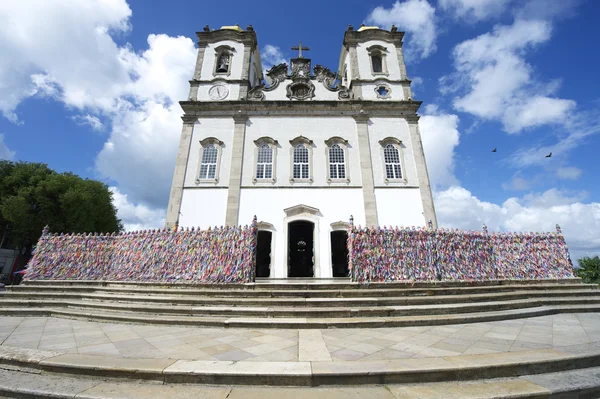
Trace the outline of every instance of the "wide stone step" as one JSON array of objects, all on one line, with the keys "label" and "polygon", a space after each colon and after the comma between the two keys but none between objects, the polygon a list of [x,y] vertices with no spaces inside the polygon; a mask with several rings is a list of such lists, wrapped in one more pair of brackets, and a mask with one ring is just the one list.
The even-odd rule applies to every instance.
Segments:
[{"label": "wide stone step", "polygon": [[551,373],[534,374],[518,377],[450,382],[428,382],[417,384],[398,384],[322,387],[243,386],[234,385],[160,384],[154,382],[99,380],[67,375],[37,374],[18,371],[0,370],[0,396],[7,398],[42,398],[51,397],[57,399],[128,399],[135,398],[156,399],[187,399],[192,398],[215,399],[279,399],[283,398],[306,399],[336,399],[359,398],[385,399],[474,399],[503,398],[507,399],[578,398],[600,398],[600,367],[592,367]]},{"label": "wide stone step", "polygon": [[516,291],[536,291],[598,289],[598,285],[575,283],[566,283],[562,284],[526,284],[479,286],[439,287],[435,286],[419,288],[411,288],[343,289],[330,290],[318,289],[305,290],[297,289],[288,289],[270,290],[268,286],[240,289],[201,288],[158,288],[131,286],[127,287],[111,286],[68,285],[61,284],[51,285],[28,284],[7,287],[7,291],[21,293],[25,292],[50,293],[95,293],[161,295],[224,297],[299,297],[303,298],[314,297],[385,297],[408,296],[424,296],[470,294],[490,293]]},{"label": "wide stone step", "polygon": [[39,371],[65,375],[74,375],[91,378],[111,378],[158,381],[169,384],[186,383],[210,384],[299,386],[424,383],[448,381],[463,381],[520,376],[597,367],[600,363],[600,354],[597,346],[592,344],[554,348],[479,355],[467,355],[412,359],[400,359],[380,361],[333,361],[263,362],[203,361],[168,359],[128,358],[104,355],[62,354],[56,352],[29,350],[10,347],[0,347],[0,364],[7,364]]},{"label": "wide stone step", "polygon": [[365,283],[361,284],[353,282],[346,278],[336,279],[271,279],[259,280],[255,283],[239,284],[222,284],[171,282],[130,282],[75,280],[43,280],[25,281],[22,285],[37,285],[52,286],[59,285],[97,287],[135,287],[153,289],[166,289],[173,290],[194,288],[217,289],[221,290],[230,289],[236,290],[245,289],[252,290],[256,289],[277,290],[332,290],[355,289],[425,288],[472,287],[528,285],[553,284],[572,284],[581,283],[581,278],[530,280],[509,280],[422,282],[401,281]]},{"label": "wide stone step", "polygon": [[150,318],[156,315],[169,315],[239,317],[294,318],[324,318],[385,317],[419,315],[438,315],[460,313],[469,313],[504,310],[529,308],[547,305],[565,305],[600,304],[600,295],[595,296],[555,297],[542,297],[534,299],[526,299],[472,303],[474,302],[445,304],[402,306],[346,307],[258,307],[236,306],[203,306],[199,307],[178,305],[164,305],[129,303],[109,301],[101,302],[83,301],[47,300],[5,300],[1,302],[5,308],[29,306],[30,307],[59,309],[68,308],[92,312],[98,311],[127,312],[140,314]]},{"label": "wide stone step", "polygon": [[344,298],[340,297],[328,298],[292,298],[216,297],[196,297],[185,295],[158,295],[94,293],[42,292],[25,292],[11,291],[0,295],[0,303],[7,305],[11,303],[6,301],[43,300],[86,300],[99,302],[104,301],[114,301],[150,304],[163,304],[197,306],[222,306],[299,307],[397,306],[423,305],[459,303],[472,303],[545,297],[582,297],[599,295],[600,291],[596,289],[562,290],[556,289],[552,290],[532,291],[516,291],[463,295],[402,296],[398,297],[356,297]]},{"label": "wide stone step", "polygon": [[505,310],[470,313],[437,314],[431,315],[375,317],[323,318],[295,317],[286,318],[258,317],[195,316],[155,314],[147,314],[139,312],[95,310],[84,310],[70,308],[32,307],[10,308],[0,307],[0,315],[9,316],[48,316],[95,321],[166,325],[212,326],[242,328],[286,328],[303,329],[395,327],[426,326],[483,322],[533,317],[563,313],[600,312],[600,303],[589,304],[548,305]]}]

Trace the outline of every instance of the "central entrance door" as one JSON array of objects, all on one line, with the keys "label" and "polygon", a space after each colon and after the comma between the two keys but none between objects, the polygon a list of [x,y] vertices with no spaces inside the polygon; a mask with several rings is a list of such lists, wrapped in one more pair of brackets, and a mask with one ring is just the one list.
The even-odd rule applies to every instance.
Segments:
[{"label": "central entrance door", "polygon": [[296,221],[288,223],[288,277],[314,277],[313,263],[314,243],[314,223],[306,221]]}]

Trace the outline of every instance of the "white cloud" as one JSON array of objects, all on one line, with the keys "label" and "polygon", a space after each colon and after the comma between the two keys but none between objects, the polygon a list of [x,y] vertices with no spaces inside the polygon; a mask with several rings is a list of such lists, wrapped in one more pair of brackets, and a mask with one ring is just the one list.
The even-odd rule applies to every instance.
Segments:
[{"label": "white cloud", "polygon": [[264,69],[267,70],[276,65],[283,63],[288,63],[284,56],[280,48],[269,44],[266,44],[261,51],[261,61]]},{"label": "white cloud", "polygon": [[79,125],[85,125],[90,126],[93,130],[97,131],[101,131],[104,129],[104,125],[98,117],[88,114],[83,115],[76,115],[72,117],[72,120]]},{"label": "white cloud", "polygon": [[506,190],[510,190],[521,191],[529,189],[532,185],[532,181],[522,178],[519,174],[515,174],[512,179],[508,182],[502,184],[502,188]]},{"label": "white cloud", "polygon": [[569,166],[565,167],[560,167],[556,169],[556,174],[559,179],[568,180],[576,180],[582,175],[583,171],[576,167]]},{"label": "white cloud", "polygon": [[427,115],[421,117],[419,124],[427,165],[428,172],[432,186],[435,188],[447,187],[459,183],[454,174],[454,150],[459,143],[460,135],[458,129],[459,118],[453,114],[447,114],[438,112],[437,107],[433,105],[426,107],[425,111]]},{"label": "white cloud", "polygon": [[444,191],[436,192],[434,198],[438,219],[440,226],[472,230],[480,230],[484,222],[491,231],[555,231],[555,225],[560,224],[574,260],[589,253],[600,253],[600,203],[594,202],[585,204],[580,202],[581,196],[569,196],[555,189],[549,190],[540,194],[531,194],[521,198],[509,198],[501,204],[496,204],[480,200],[469,191],[461,187],[452,187]]},{"label": "white cloud", "polygon": [[113,203],[117,209],[117,215],[122,221],[126,231],[132,231],[139,230],[160,228],[164,227],[165,217],[165,209],[152,209],[145,205],[141,204],[136,205],[129,201],[128,196],[123,194],[115,187],[110,187],[110,190],[113,194]]},{"label": "white cloud", "polygon": [[490,32],[458,44],[453,51],[454,65],[456,72],[441,79],[443,93],[457,92],[458,96],[454,98],[453,105],[456,110],[470,113],[483,119],[501,121],[508,133],[517,133],[525,129],[547,124],[565,123],[576,105],[575,101],[551,97],[559,86],[555,81],[545,85],[535,81],[532,66],[525,61],[525,53],[548,41],[551,37],[552,27],[548,21],[516,19],[512,25],[497,26]]},{"label": "white cloud", "polygon": [[435,10],[426,0],[406,0],[402,2],[397,0],[389,9],[382,6],[376,7],[366,18],[366,23],[373,24],[388,29],[393,25],[408,33],[407,41],[406,54],[408,59],[419,58],[425,58],[436,51],[436,44],[437,32]]},{"label": "white cloud", "polygon": [[145,202],[156,207],[166,207],[171,183],[182,125],[181,120],[182,111],[177,101],[186,98],[189,90],[188,80],[192,76],[196,53],[193,43],[190,39],[182,37],[174,38],[164,35],[150,35],[148,39],[149,49],[140,54],[128,52],[125,58],[131,71],[135,72],[137,79],[129,84],[127,90],[135,100],[129,101],[124,97],[120,98],[112,117],[112,130],[110,136],[97,157],[96,166],[101,174],[117,182],[121,190],[129,194],[132,200]]},{"label": "white cloud", "polygon": [[137,52],[128,44],[120,47],[113,39],[113,35],[122,35],[128,32],[131,12],[125,0],[92,0],[76,2],[66,0],[22,2],[11,0],[0,2],[0,33],[0,82],[7,83],[0,86],[0,112],[13,121],[18,121],[15,111],[20,101],[29,96],[49,96],[63,103],[68,107],[83,111],[81,116],[75,117],[76,123],[88,123],[94,128],[101,128],[100,116],[112,125],[112,130],[96,161],[96,168],[101,176],[117,183],[121,192],[128,194],[131,201],[146,203],[154,207],[166,207],[181,127],[181,110],[177,101],[186,99],[195,61],[194,43],[188,38],[149,34],[147,51]]},{"label": "white cloud", "polygon": [[[0,112],[13,121],[17,120],[15,109],[23,99],[40,91],[58,96],[67,104],[79,108],[86,106],[103,108],[110,107],[123,84],[130,80],[119,56],[120,50],[109,34],[126,32],[131,11],[125,0],[91,0],[76,2],[69,0],[33,0],[25,2],[16,0],[5,0],[0,3],[0,52],[0,101]],[[55,84],[60,86],[60,93],[56,92]]]},{"label": "white cloud", "polygon": [[512,0],[439,0],[438,4],[444,11],[452,13],[454,17],[460,19],[473,20],[477,21],[497,17],[503,13]]},{"label": "white cloud", "polygon": [[10,150],[6,144],[4,142],[4,135],[0,133],[0,160],[11,160],[14,158],[15,152]]},{"label": "white cloud", "polygon": [[515,133],[527,128],[541,125],[565,123],[565,119],[576,106],[576,102],[572,100],[545,97],[543,96],[537,96],[526,100],[526,102],[521,104],[516,104],[508,106],[502,120],[506,130],[509,133]]}]

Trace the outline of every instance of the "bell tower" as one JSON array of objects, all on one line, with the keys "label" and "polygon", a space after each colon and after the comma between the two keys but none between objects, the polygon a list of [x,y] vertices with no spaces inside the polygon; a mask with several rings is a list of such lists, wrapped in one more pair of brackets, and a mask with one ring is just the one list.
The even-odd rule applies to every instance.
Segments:
[{"label": "bell tower", "polygon": [[262,68],[257,47],[256,33],[251,25],[244,30],[237,25],[232,26],[224,26],[217,30],[211,30],[209,26],[205,27],[202,32],[197,32],[198,42],[198,53],[193,78],[190,82],[189,101],[233,101],[246,99],[249,90],[260,83],[262,76]]}]

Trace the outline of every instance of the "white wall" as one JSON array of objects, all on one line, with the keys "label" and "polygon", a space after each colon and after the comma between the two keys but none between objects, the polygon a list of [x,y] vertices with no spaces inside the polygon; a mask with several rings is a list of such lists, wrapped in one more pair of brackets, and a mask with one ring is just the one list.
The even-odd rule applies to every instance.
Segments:
[{"label": "white wall", "polygon": [[[373,166],[374,182],[375,186],[418,186],[418,181],[413,154],[412,144],[409,131],[408,124],[404,118],[371,118],[368,125]],[[388,137],[395,137],[402,141],[403,147],[403,158],[404,162],[403,175],[407,180],[407,183],[385,183],[385,176],[383,152],[379,141]]]},{"label": "white wall", "polygon": [[180,227],[199,227],[206,230],[209,227],[220,226],[224,225],[226,212],[226,208],[228,189],[224,188],[218,188],[206,189],[208,188],[196,189],[189,188],[183,190],[180,220]]},{"label": "white wall", "polygon": [[[279,278],[287,276],[287,225],[285,209],[301,204],[319,209],[320,213],[314,217],[315,225],[315,248],[318,244],[318,251],[315,255],[315,277],[332,277],[330,239],[331,223],[339,221],[348,222],[350,215],[354,216],[355,223],[364,225],[365,221],[363,196],[361,188],[316,189],[254,188],[243,188],[241,192],[239,218],[240,224],[249,224],[255,214],[258,220],[270,223],[274,226],[271,259],[271,277]],[[299,219],[311,220],[300,215]]]},{"label": "white wall", "polygon": [[[242,186],[281,186],[286,187],[317,186],[329,187],[352,186],[356,187],[362,185],[357,137],[356,123],[352,117],[287,117],[283,118],[269,117],[251,117],[247,125],[246,130],[244,160],[242,174]],[[278,145],[276,157],[276,183],[253,183],[256,150],[255,140],[265,136],[270,137],[278,141]],[[313,183],[291,183],[291,151],[292,147],[289,141],[301,135],[313,141],[312,152],[312,165]],[[348,159],[346,159],[346,171],[350,179],[350,183],[327,183],[327,147],[324,141],[334,136],[338,136],[348,140]]]},{"label": "white wall", "polygon": [[[209,80],[214,78],[213,73],[215,69],[216,55],[215,49],[220,46],[225,45],[232,47],[235,50],[232,57],[230,73],[229,75],[223,77],[227,79],[240,79],[242,74],[243,60],[244,48],[244,44],[234,41],[225,40],[223,41],[208,44],[205,50],[203,63],[201,71],[201,80]],[[216,77],[222,76],[221,74]]]},{"label": "white wall", "polygon": [[[280,83],[277,88],[272,91],[264,91],[266,101],[299,101],[297,100],[291,100],[287,97],[287,93],[286,86],[294,82],[290,79],[286,79],[286,80]],[[327,89],[322,83],[315,79],[311,81],[315,87],[314,96],[311,100],[338,101],[338,92],[333,92]],[[311,101],[309,100],[301,100],[304,101]]]},{"label": "white wall", "polygon": [[386,55],[385,60],[387,67],[388,74],[386,77],[393,80],[401,79],[400,68],[398,62],[396,47],[391,43],[375,40],[357,44],[357,53],[360,79],[375,79],[382,75],[373,75],[371,71],[371,62],[367,48],[368,48],[374,45],[379,45],[386,48]]},{"label": "white wall", "polygon": [[422,202],[419,188],[376,188],[375,192],[378,214],[378,222],[380,226],[426,226],[426,221],[423,214]]},{"label": "white wall", "polygon": [[[405,100],[402,85],[397,83],[389,83],[382,79],[373,83],[361,83],[362,93],[362,97],[364,100],[387,101],[401,101]],[[375,89],[379,87],[381,84],[385,85],[390,88],[389,98],[379,98],[376,93]]]},{"label": "white wall", "polygon": [[[203,118],[194,124],[192,139],[185,178],[184,187],[227,187],[229,182],[229,170],[231,162],[231,149],[233,137],[234,122],[232,118]],[[218,172],[218,183],[204,183],[196,184],[195,181],[198,176],[201,157],[201,146],[199,142],[209,137],[214,137],[220,140],[224,143],[221,149],[221,157]]]}]

